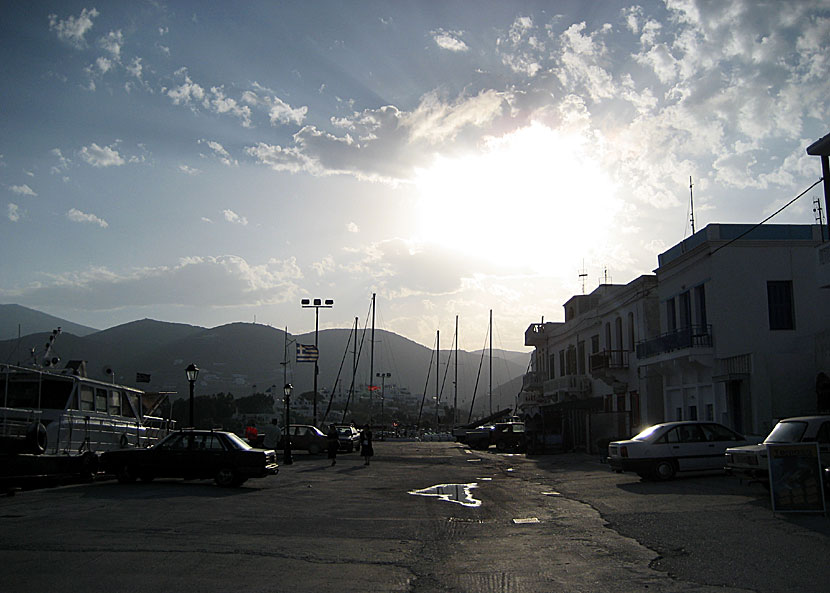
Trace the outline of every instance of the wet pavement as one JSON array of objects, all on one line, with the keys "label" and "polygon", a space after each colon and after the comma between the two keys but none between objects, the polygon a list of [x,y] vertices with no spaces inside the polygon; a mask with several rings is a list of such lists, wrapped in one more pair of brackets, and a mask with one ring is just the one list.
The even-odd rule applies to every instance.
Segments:
[{"label": "wet pavement", "polygon": [[579,454],[532,457],[467,450],[455,443],[378,442],[370,467],[356,454],[341,454],[335,467],[323,456],[299,455],[276,476],[251,481],[237,489],[220,489],[211,483],[173,480],[123,485],[108,481],[23,492],[0,499],[0,559],[3,563],[3,593],[42,591],[278,591],[328,593],[379,591],[444,592],[720,592],[755,591],[774,593],[826,591],[830,542],[828,519],[820,516],[774,516],[763,493],[724,476],[686,477],[669,483],[647,483],[634,476],[614,474],[593,458]]}]

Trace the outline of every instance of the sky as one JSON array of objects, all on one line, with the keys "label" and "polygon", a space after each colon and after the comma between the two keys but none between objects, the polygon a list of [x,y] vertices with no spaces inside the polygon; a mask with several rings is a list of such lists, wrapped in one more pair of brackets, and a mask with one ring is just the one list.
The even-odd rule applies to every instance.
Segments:
[{"label": "sky", "polygon": [[[531,323],[563,320],[563,303],[606,282],[626,283],[657,268],[657,255],[691,235],[690,177],[693,183],[694,225],[760,222],[819,179],[821,163],[804,150],[830,130],[830,1],[581,1],[316,2],[3,1],[0,25],[0,299],[101,329],[144,318],[213,327],[232,322],[261,322],[298,334],[319,329],[367,324],[372,293],[377,294],[376,325],[432,348],[438,330],[443,348],[451,347],[458,315],[460,349],[485,348],[492,309],[494,347],[524,351],[524,332]],[[769,222],[813,225],[820,184]],[[332,309],[302,309],[302,298],[334,299]]]}]

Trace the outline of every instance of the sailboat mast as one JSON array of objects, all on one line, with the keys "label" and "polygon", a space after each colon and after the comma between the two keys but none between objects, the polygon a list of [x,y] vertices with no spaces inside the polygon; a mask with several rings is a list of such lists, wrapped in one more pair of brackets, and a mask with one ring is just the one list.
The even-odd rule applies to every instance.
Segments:
[{"label": "sailboat mast", "polygon": [[493,415],[492,394],[492,357],[493,335],[493,329],[492,318],[493,312],[491,308],[490,312],[489,329],[489,402],[490,414]]},{"label": "sailboat mast", "polygon": [[370,404],[370,426],[372,422],[373,408],[373,391],[374,383],[373,385],[374,371],[373,369],[374,365],[374,353],[375,331],[375,313],[376,293],[372,293],[372,327],[370,341],[370,371],[369,382]]},{"label": "sailboat mast", "polygon": [[459,340],[458,325],[459,318],[456,314],[455,323],[456,321],[455,334],[455,349],[454,372],[454,394],[453,411],[452,428],[457,424],[458,376],[458,344]]},{"label": "sailboat mast", "polygon": [[440,330],[437,330],[436,335],[436,395],[435,397],[436,401],[435,410],[435,428],[436,432],[439,432],[439,404],[440,390],[439,386],[440,372]]}]

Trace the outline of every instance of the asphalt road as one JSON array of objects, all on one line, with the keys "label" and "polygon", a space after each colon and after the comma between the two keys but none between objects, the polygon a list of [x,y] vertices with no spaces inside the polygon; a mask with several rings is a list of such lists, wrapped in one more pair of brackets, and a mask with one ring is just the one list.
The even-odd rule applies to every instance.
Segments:
[{"label": "asphalt road", "polygon": [[[3,593],[32,592],[276,591],[281,592],[597,592],[826,592],[829,583],[830,521],[821,515],[774,516],[765,491],[725,476],[699,476],[666,483],[641,482],[636,476],[614,474],[596,459],[582,455],[525,456],[472,452],[454,443],[379,442],[370,467],[355,454],[341,455],[335,468],[322,456],[295,455],[295,464],[281,467],[280,475],[249,481],[239,489],[220,489],[211,483],[169,480],[123,485],[110,481],[20,492],[0,499],[0,589]],[[466,505],[412,492],[443,484],[455,484],[444,492]]]}]

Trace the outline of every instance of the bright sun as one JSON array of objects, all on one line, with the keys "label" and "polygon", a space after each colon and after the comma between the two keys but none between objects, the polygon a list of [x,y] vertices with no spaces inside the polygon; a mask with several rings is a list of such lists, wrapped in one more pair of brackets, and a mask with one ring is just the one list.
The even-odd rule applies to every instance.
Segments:
[{"label": "bright sun", "polygon": [[592,147],[587,138],[558,131],[537,122],[499,138],[489,138],[481,152],[461,158],[437,157],[430,168],[419,171],[416,181],[420,202],[419,239],[424,242],[437,243],[461,252],[497,263],[542,273],[565,267],[570,271],[578,268],[583,258],[609,236],[614,216],[619,209],[613,186],[591,151]]}]

